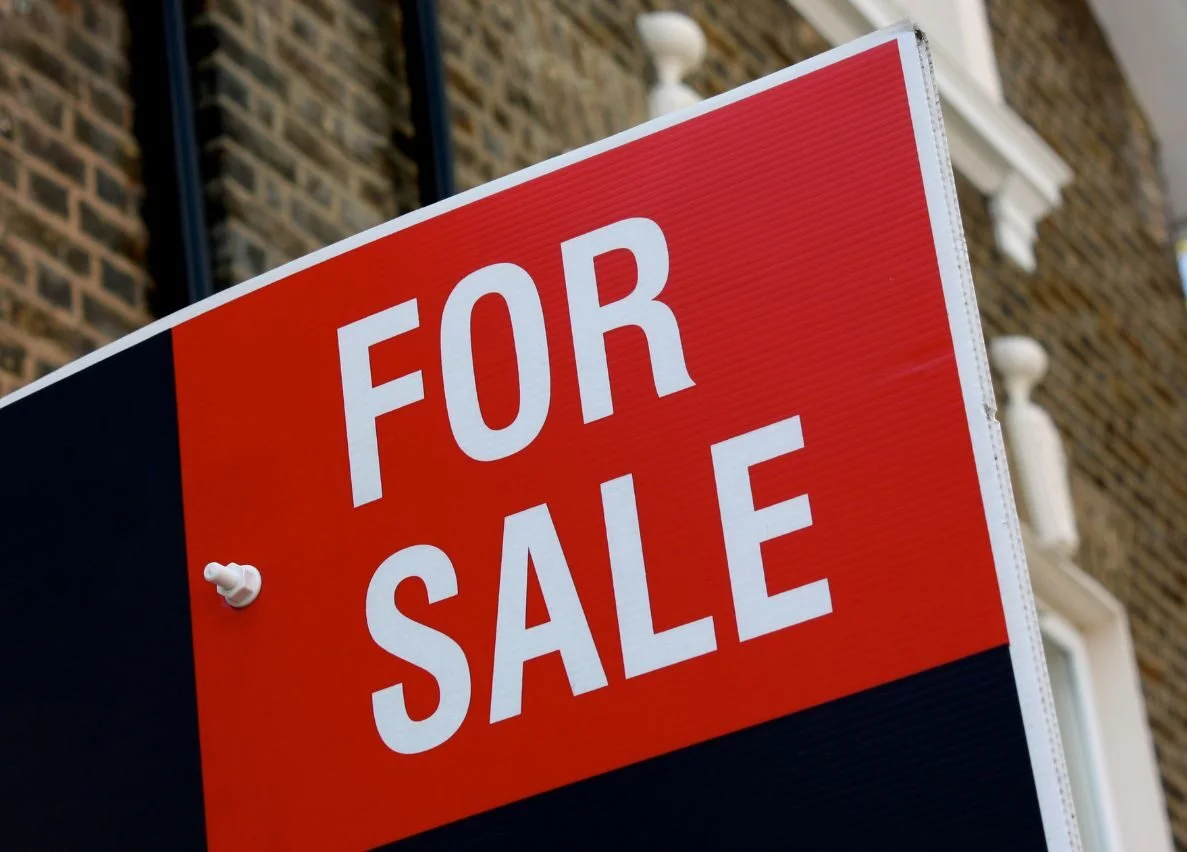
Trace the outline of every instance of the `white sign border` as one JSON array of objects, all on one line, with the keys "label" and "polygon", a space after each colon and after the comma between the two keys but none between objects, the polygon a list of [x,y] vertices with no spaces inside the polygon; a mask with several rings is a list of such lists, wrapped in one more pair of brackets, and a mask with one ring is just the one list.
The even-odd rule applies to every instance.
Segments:
[{"label": "white sign border", "polygon": [[151,323],[1,398],[0,410],[166,330],[291,275],[412,226],[749,97],[892,41],[898,44],[968,423],[1005,616],[1012,664],[1047,843],[1050,852],[1081,852],[1042,646],[1040,632],[1004,450],[961,221],[940,106],[925,37],[906,23],[883,29],[735,89],[412,212],[294,260]]},{"label": "white sign border", "polygon": [[927,42],[922,32],[909,26],[892,28],[899,46],[927,202],[962,391],[1007,628],[1009,649],[1048,849],[1052,852],[1082,852],[1042,643],[1038,617],[1004,447],[981,322],[962,225],[945,130]]}]

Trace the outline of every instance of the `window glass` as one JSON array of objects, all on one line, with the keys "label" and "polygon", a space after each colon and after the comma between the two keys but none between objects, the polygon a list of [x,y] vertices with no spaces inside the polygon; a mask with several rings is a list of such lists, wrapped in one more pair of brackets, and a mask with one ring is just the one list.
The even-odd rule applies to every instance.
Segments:
[{"label": "window glass", "polygon": [[1093,743],[1088,725],[1085,684],[1073,649],[1061,643],[1044,631],[1043,641],[1056,710],[1084,852],[1117,852],[1111,847],[1104,825],[1100,793],[1096,772],[1097,762],[1093,753]]}]

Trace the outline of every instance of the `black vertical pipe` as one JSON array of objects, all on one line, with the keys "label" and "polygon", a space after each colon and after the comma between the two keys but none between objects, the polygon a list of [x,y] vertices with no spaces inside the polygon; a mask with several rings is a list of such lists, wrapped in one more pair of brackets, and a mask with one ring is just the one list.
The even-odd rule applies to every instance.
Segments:
[{"label": "black vertical pipe", "polygon": [[435,0],[401,0],[403,36],[418,168],[418,185],[420,205],[424,206],[451,196],[455,191],[452,149],[443,60],[440,43],[438,16]]},{"label": "black vertical pipe", "polygon": [[187,287],[187,300],[191,304],[212,294],[213,288],[204,207],[204,187],[201,177],[188,53],[186,19],[182,0],[164,0],[163,17],[163,30],[173,141],[173,150],[178,186],[178,209]]},{"label": "black vertical pipe", "polygon": [[203,183],[199,171],[199,149],[195,134],[195,121],[186,36],[184,4],[179,0],[126,3],[130,36],[131,83],[135,114],[134,130],[141,153],[140,167],[144,193],[141,213],[149,231],[148,268],[155,285],[150,294],[150,309],[160,317],[211,294],[213,287],[205,219]]}]

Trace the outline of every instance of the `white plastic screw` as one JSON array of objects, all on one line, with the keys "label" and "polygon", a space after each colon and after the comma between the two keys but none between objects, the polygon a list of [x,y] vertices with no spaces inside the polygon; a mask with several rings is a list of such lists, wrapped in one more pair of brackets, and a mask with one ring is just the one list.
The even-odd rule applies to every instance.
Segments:
[{"label": "white plastic screw", "polygon": [[205,580],[214,584],[219,594],[233,607],[240,608],[245,607],[254,601],[260,592],[262,581],[260,573],[254,566],[233,563],[223,564],[213,562],[206,565],[203,575]]}]

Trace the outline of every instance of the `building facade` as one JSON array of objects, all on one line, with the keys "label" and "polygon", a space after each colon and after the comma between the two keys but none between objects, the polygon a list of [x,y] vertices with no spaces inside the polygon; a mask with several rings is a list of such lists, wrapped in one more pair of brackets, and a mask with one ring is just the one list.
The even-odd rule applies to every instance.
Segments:
[{"label": "building facade", "polygon": [[[1176,80],[1175,52],[1141,48],[1157,39],[1187,39],[1187,10],[1170,3],[1093,0],[750,0],[744,3],[571,0],[439,0],[438,12],[454,180],[466,189],[639,123],[666,106],[719,93],[909,15],[930,33],[986,338],[1026,336],[1039,344],[995,347],[1004,411],[1040,412],[1061,432],[1067,463],[1057,450],[1030,462],[1027,429],[1006,423],[1036,589],[1043,605],[1049,662],[1087,849],[1187,849],[1187,526],[1187,318],[1175,261],[1176,224],[1187,212],[1187,115],[1164,80]],[[137,5],[116,0],[0,0],[0,393],[10,391],[147,322],[179,302],[168,238],[160,236],[156,212],[170,203],[153,176],[155,124]],[[207,255],[213,284],[221,289],[420,205],[415,94],[408,77],[402,4],[389,0],[205,0],[190,5],[187,44]],[[649,20],[677,28],[669,39],[645,39],[638,22],[660,8],[686,17]],[[1072,512],[1051,509],[1049,496],[1066,488]]]}]

